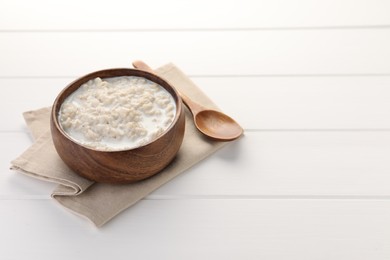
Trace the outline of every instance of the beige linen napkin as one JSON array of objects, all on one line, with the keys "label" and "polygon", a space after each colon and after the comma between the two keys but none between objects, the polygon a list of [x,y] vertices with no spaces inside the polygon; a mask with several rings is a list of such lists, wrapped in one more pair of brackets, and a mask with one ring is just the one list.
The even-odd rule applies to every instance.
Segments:
[{"label": "beige linen napkin", "polygon": [[[190,112],[186,109],[186,129],[183,143],[174,161],[160,173],[148,179],[131,184],[117,185],[95,183],[79,176],[74,173],[65,165],[57,154],[53,145],[49,129],[49,123],[50,107],[37,110],[25,112],[24,117],[35,141],[23,154],[11,162],[10,168],[34,177],[60,184],[53,192],[52,197],[65,207],[73,212],[89,219],[97,226],[101,226],[125,209],[131,206],[165,183],[228,143],[211,141],[198,132],[193,123]],[[196,101],[209,107],[217,108],[209,98],[201,92],[199,88],[173,64],[168,64],[156,70],[157,74],[169,81],[173,86]]]}]

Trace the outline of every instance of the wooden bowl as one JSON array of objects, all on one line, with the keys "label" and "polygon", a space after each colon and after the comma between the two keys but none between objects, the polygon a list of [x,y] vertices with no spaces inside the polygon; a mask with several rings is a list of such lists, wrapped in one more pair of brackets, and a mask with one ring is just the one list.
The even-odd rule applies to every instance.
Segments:
[{"label": "wooden bowl", "polygon": [[[51,132],[54,145],[61,159],[76,173],[90,180],[107,183],[129,183],[141,180],[149,177],[159,172],[169,164],[173,160],[181,145],[183,140],[185,127],[185,121],[184,106],[178,92],[167,82],[161,78],[148,72],[134,69],[119,68],[117,69],[110,69],[93,72],[78,79],[68,85],[58,96],[55,100],[52,108],[51,117]],[[170,127],[159,137],[153,141],[144,145],[130,150],[110,151],[104,151],[92,149],[79,144],[74,141],[67,135],[59,124],[58,117],[61,105],[66,98],[83,84],[92,79],[97,77],[104,78],[119,76],[136,76],[143,77],[156,83],[165,88],[172,96],[176,104],[176,115]]]}]

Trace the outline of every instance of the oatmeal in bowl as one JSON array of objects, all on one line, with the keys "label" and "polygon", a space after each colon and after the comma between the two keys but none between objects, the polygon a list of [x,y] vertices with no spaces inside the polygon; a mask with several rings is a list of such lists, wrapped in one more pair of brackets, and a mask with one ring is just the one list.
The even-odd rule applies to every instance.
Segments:
[{"label": "oatmeal in bowl", "polygon": [[172,124],[176,110],[175,102],[171,94],[164,88],[158,84],[142,77],[134,76],[122,76],[102,79],[98,77],[83,84],[69,96],[65,99],[61,106],[59,113],[59,123],[68,136],[82,145],[95,149],[109,151],[123,150],[132,149],[146,144],[156,139]]},{"label": "oatmeal in bowl", "polygon": [[61,159],[76,173],[91,180],[99,182],[118,183],[127,183],[141,180],[149,177],[159,172],[173,160],[181,145],[183,139],[185,125],[183,105],[180,97],[175,89],[167,82],[158,76],[141,70],[131,69],[109,69],[95,72],[82,77],[68,85],[58,96],[53,105],[51,119],[51,128],[54,145]]}]

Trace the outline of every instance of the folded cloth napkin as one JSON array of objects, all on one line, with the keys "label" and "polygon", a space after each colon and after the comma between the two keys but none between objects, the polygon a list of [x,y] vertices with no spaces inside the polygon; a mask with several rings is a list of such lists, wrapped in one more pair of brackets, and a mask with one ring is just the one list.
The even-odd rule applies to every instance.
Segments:
[{"label": "folded cloth napkin", "polygon": [[[204,137],[194,126],[190,112],[186,109],[186,128],[183,143],[174,161],[166,168],[159,173],[148,179],[131,184],[119,185],[96,183],[81,177],[76,174],[66,166],[57,154],[52,141],[49,128],[50,108],[44,108],[33,111],[25,112],[24,117],[35,141],[23,154],[11,162],[11,169],[18,171],[37,178],[59,184],[53,192],[52,197],[69,210],[90,220],[99,228],[112,218],[179,174],[208,156],[228,143],[225,142],[216,142]],[[174,87],[194,100],[208,107],[218,109],[212,101],[182,72],[174,64],[168,64],[156,70],[157,74],[171,83]]]}]

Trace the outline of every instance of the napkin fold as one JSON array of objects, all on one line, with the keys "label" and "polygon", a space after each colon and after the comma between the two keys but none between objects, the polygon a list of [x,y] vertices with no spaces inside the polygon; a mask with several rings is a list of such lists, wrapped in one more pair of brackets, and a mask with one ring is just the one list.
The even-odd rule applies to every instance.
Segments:
[{"label": "napkin fold", "polygon": [[[159,173],[150,178],[135,183],[122,185],[112,184],[96,183],[79,176],[66,166],[57,153],[52,142],[49,123],[51,107],[25,112],[23,115],[35,141],[31,146],[17,158],[11,162],[11,169],[42,180],[58,183],[58,185],[52,193],[52,197],[69,210],[90,220],[99,228],[118,214],[155,190],[165,183],[227,144],[226,142],[213,141],[204,136],[195,128],[190,112],[186,108],[186,128],[183,143],[177,155],[171,164]],[[168,81],[181,92],[185,94],[195,101],[211,108],[218,109],[214,103],[177,67],[170,63],[156,70],[157,74]]]}]

